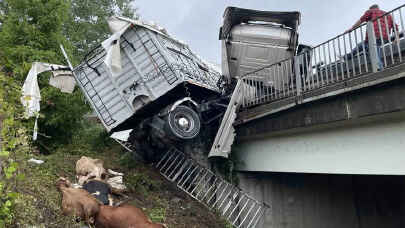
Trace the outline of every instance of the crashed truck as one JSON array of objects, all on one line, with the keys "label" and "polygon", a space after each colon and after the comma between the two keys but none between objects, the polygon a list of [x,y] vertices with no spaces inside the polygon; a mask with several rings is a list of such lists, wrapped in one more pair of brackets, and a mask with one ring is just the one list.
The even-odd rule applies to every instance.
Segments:
[{"label": "crashed truck", "polygon": [[[227,82],[238,81],[233,88],[233,92],[227,109],[223,117],[213,144],[208,156],[211,157],[221,157],[228,158],[235,135],[233,124],[237,116],[237,110],[241,103],[249,102],[257,99],[258,89],[266,87],[274,91],[281,90],[286,79],[269,75],[265,68],[282,60],[291,58],[296,54],[297,50],[305,50],[306,45],[298,45],[298,27],[300,23],[300,12],[284,12],[262,11],[232,7],[228,7],[223,14],[224,21],[219,33],[219,38],[222,43],[222,72],[223,76]],[[249,76],[249,84],[243,81],[244,76]],[[241,94],[245,94],[244,98]]]},{"label": "crashed truck", "polygon": [[[213,122],[222,120],[214,142],[213,150],[229,153],[229,148],[234,136],[232,125],[240,99],[236,83],[241,76],[281,60],[292,57],[296,53],[298,36],[297,31],[301,15],[297,12],[274,12],[250,10],[233,7],[228,7],[224,14],[224,23],[220,30],[219,38],[222,42],[222,75],[216,66],[205,61],[191,51],[187,45],[169,35],[164,29],[152,24],[120,17],[113,17],[109,22],[113,35],[86,55],[83,61],[77,66],[73,67],[69,64],[78,85],[105,128],[111,133],[130,132],[129,141],[144,158],[148,157],[149,150],[143,150],[150,139],[160,143],[170,144],[186,142],[196,137]],[[254,99],[255,87],[250,85],[242,85],[253,92],[253,96],[243,99]],[[277,80],[265,83],[277,89]],[[209,155],[228,157],[217,152]],[[258,81],[263,77],[258,76]]]},{"label": "crashed truck", "polygon": [[204,61],[190,50],[188,46],[182,42],[173,38],[163,29],[155,25],[140,21],[119,17],[114,17],[109,20],[110,29],[115,33],[108,39],[87,54],[81,63],[72,69],[73,74],[80,88],[105,128],[110,132],[119,132],[132,129],[130,140],[139,148],[145,147],[150,135],[157,142],[167,143],[195,138],[199,133],[203,125],[220,117],[216,108],[225,109],[217,105],[223,99],[222,92],[221,74],[216,70],[214,65]]}]

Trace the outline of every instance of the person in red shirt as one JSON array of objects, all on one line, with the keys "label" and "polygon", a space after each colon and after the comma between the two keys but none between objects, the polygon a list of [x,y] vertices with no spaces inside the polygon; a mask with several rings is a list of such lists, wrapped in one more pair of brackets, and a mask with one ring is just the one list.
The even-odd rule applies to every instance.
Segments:
[{"label": "person in red shirt", "polygon": [[[363,15],[347,32],[352,30],[356,28],[364,22],[373,21],[375,36],[376,34],[376,39],[381,39],[381,36],[385,42],[389,39],[389,32],[394,29],[393,24],[394,26],[393,20],[391,15],[387,14],[386,16],[382,17],[386,12],[382,10],[380,10],[378,5],[374,3]],[[375,19],[380,18],[379,21]],[[366,40],[368,40],[368,38],[366,35]],[[382,31],[380,35],[380,30],[382,30]],[[381,29],[380,27],[381,24]]]},{"label": "person in red shirt", "polygon": [[[394,27],[393,17],[389,14],[385,15],[387,13],[384,11],[379,9],[379,5],[375,4],[370,7],[352,27],[345,32],[349,32],[355,29],[363,23],[369,21],[373,21],[374,31],[376,39],[378,55],[379,55],[378,62],[378,68],[381,69],[382,67],[381,53],[380,46],[383,44],[388,43],[390,32],[393,31],[395,32]],[[364,43],[365,49],[368,50],[368,35],[367,33]],[[357,47],[362,49],[362,43]],[[398,32],[398,26],[396,25],[397,30]],[[377,18],[381,18],[378,21]]]}]

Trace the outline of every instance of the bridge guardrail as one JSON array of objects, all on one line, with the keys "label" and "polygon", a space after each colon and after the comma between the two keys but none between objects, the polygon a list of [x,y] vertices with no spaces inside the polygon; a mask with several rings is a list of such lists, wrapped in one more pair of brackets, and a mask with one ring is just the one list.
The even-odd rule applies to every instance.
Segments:
[{"label": "bridge guardrail", "polygon": [[[339,35],[323,43],[293,57],[265,67],[241,76],[245,85],[242,90],[243,96],[242,108],[247,108],[271,102],[290,97],[295,97],[299,100],[302,95],[322,88],[334,84],[370,73],[380,71],[403,62],[405,51],[405,42],[404,35],[405,31],[404,22],[404,16],[405,4],[374,20],[363,24],[352,30]],[[384,32],[379,32],[384,30],[387,35],[384,38]]]}]

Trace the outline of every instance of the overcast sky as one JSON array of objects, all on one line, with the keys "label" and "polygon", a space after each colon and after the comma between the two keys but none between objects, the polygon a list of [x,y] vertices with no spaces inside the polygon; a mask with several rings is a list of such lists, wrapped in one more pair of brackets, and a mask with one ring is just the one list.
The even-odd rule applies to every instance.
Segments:
[{"label": "overcast sky", "polygon": [[343,32],[354,24],[369,6],[375,3],[379,4],[380,8],[386,11],[391,10],[403,4],[405,0],[333,0],[230,0],[135,0],[135,4],[138,9],[138,12],[143,20],[152,21],[165,28],[173,36],[188,43],[192,50],[207,60],[217,63],[220,63],[221,54],[220,43],[218,39],[219,28],[222,24],[222,16],[224,11],[227,6],[233,6],[260,10],[273,11],[301,11],[301,24],[299,29],[300,37],[300,43],[315,45],[323,42]]}]

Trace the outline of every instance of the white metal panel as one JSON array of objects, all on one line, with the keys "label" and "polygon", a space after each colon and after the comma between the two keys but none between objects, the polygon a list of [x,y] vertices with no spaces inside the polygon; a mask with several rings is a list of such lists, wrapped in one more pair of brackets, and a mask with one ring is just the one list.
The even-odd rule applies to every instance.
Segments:
[{"label": "white metal panel", "polygon": [[122,102],[122,98],[119,92],[116,88],[115,84],[112,79],[106,71],[105,66],[101,64],[96,69],[99,71],[100,75],[97,75],[95,71],[85,67],[85,70],[75,69],[75,75],[79,81],[79,85],[84,92],[86,96],[93,108],[97,113],[100,119],[106,128],[110,130],[121,122],[117,121],[126,119],[132,115],[131,109],[127,106],[125,102]]},{"label": "white metal panel", "polygon": [[228,45],[230,50],[228,57],[230,61],[230,69],[232,76],[241,76],[261,68],[291,57],[294,54],[288,49],[291,35],[292,35],[291,30],[283,28],[266,25],[259,25],[246,24],[235,26],[232,31],[232,37]]},{"label": "white metal panel", "polygon": [[279,26],[268,25],[262,24],[241,24],[233,27],[231,33],[232,40],[240,42],[262,44],[276,46],[288,47],[289,45],[290,39],[292,32],[291,30],[286,28],[282,28]]},{"label": "white metal panel", "polygon": [[[330,124],[328,129],[311,129],[301,132],[296,130],[280,135],[275,135],[253,140],[244,141],[233,148],[242,164],[236,169],[246,171],[281,172],[314,173],[349,174],[368,174],[405,175],[405,154],[404,150],[405,142],[405,114],[403,113],[381,115],[377,118],[362,120],[361,123],[353,123],[354,121],[350,121],[340,126],[336,124]],[[359,119],[354,122],[360,122]]]},{"label": "white metal panel", "polygon": [[230,101],[222,120],[213,144],[209,153],[208,157],[221,157],[228,158],[231,151],[231,147],[234,141],[236,134],[234,129],[233,124],[236,118],[237,113],[236,113],[239,106],[242,100],[242,95],[243,81],[239,78],[236,85]]}]

